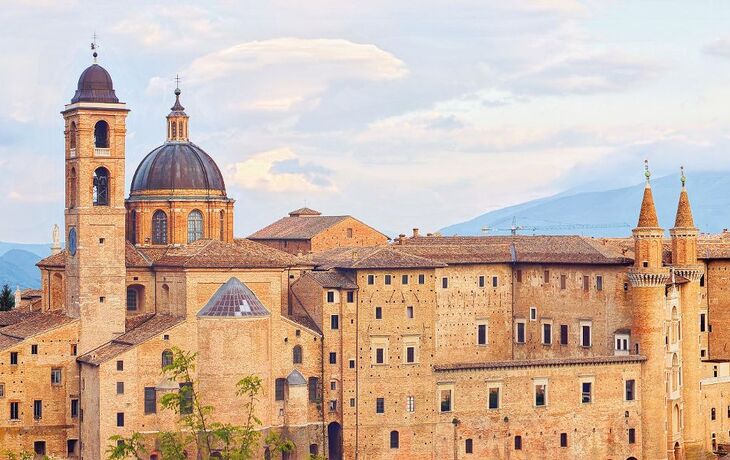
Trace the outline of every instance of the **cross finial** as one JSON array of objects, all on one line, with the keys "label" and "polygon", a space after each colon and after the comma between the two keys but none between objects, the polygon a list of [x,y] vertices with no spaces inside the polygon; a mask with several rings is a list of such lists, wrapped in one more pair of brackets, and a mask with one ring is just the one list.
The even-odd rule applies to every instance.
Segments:
[{"label": "cross finial", "polygon": [[647,183],[650,181],[651,173],[649,169],[649,166],[648,159],[644,161],[645,165],[645,175]]},{"label": "cross finial", "polygon": [[680,167],[681,173],[681,180],[682,186],[684,189],[686,182],[686,178],[684,170],[684,166],[682,166]]},{"label": "cross finial", "polygon": [[181,78],[180,79],[179,74],[176,74],[175,80],[176,82],[176,88],[179,89],[179,85]]},{"label": "cross finial", "polygon": [[93,53],[92,55],[94,60],[94,63],[98,62],[97,61],[98,54],[96,50],[98,49],[97,38],[98,38],[96,32],[94,32],[92,42],[90,46]]}]

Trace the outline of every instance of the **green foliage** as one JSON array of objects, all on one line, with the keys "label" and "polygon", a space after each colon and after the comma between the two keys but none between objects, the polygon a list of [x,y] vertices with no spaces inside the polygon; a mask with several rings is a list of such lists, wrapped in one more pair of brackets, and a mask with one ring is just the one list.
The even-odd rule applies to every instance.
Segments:
[{"label": "green foliage", "polygon": [[[7,450],[3,452],[6,456],[7,460],[32,460],[36,459],[36,454],[32,452],[27,451],[15,452]],[[42,460],[56,460],[55,457],[45,455],[39,458]]]},{"label": "green foliage", "polygon": [[138,433],[134,433],[130,438],[126,438],[116,435],[109,438],[111,443],[107,449],[108,460],[123,460],[131,458],[134,459],[140,459],[142,455],[147,453],[146,449],[145,449],[142,435]]},{"label": "green foliage", "polygon": [[[185,451],[193,448],[200,453],[200,458],[207,459],[216,451],[225,460],[253,460],[259,447],[261,421],[254,414],[263,383],[258,376],[247,376],[237,382],[236,395],[243,400],[241,407],[246,421],[240,426],[216,421],[213,407],[202,402],[206,399],[199,391],[200,386],[195,378],[195,373],[197,354],[176,348],[172,348],[173,358],[171,363],[163,368],[164,377],[175,382],[182,382],[180,389],[166,394],[159,400],[162,408],[173,412],[179,416],[178,430],[174,432],[163,432],[159,434],[159,448],[162,460],[185,460]],[[272,432],[265,438],[264,443],[273,452],[292,452],[295,446],[293,442],[283,438],[277,433]],[[144,452],[141,450],[124,450],[113,456],[117,451],[110,445],[107,460],[122,460]],[[125,445],[135,438],[141,442],[141,436],[135,434],[129,440],[125,440]],[[121,438],[113,437],[109,440],[115,442]]]},{"label": "green foliage", "polygon": [[10,288],[8,284],[4,284],[0,292],[0,311],[9,311],[15,306],[15,302],[14,295]]}]

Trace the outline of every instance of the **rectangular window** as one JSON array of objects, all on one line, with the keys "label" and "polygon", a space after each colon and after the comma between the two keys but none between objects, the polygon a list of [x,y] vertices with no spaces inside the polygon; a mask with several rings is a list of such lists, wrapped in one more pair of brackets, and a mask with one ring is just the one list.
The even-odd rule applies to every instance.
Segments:
[{"label": "rectangular window", "polygon": [[589,276],[583,276],[583,290],[585,291],[589,291],[590,287],[590,280]]},{"label": "rectangular window", "polygon": [[477,344],[480,345],[487,345],[488,341],[487,333],[488,331],[486,322],[482,324],[478,324],[477,327]]},{"label": "rectangular window", "polygon": [[587,323],[581,323],[581,347],[591,347],[592,344],[591,339],[591,324],[586,322]]},{"label": "rectangular window", "polygon": [[448,279],[447,277],[443,277],[442,280],[442,287],[443,289],[447,289],[448,287]]},{"label": "rectangular window", "polygon": [[355,367],[355,361],[354,359],[350,359],[349,362],[349,367],[350,369],[354,369]]},{"label": "rectangular window", "polygon": [[470,454],[474,453],[473,452],[473,439],[470,438],[465,440],[465,453]]},{"label": "rectangular window", "polygon": [[319,386],[319,379],[316,377],[310,377],[308,380],[308,394],[310,402],[317,402],[321,400],[320,394],[321,392]]},{"label": "rectangular window", "polygon": [[36,344],[32,344],[31,347],[31,354],[33,355],[37,355],[38,353],[38,345]]},{"label": "rectangular window", "polygon": [[328,404],[329,411],[332,412],[337,412],[337,400],[330,400]]},{"label": "rectangular window", "polygon": [[628,401],[633,401],[635,398],[635,381],[634,379],[630,379],[625,381],[625,400]]},{"label": "rectangular window", "polygon": [[592,382],[582,382],[581,385],[581,402],[584,404],[588,404],[592,402]]},{"label": "rectangular window", "polygon": [[705,332],[706,330],[706,314],[704,313],[700,313],[700,332]]},{"label": "rectangular window", "polygon": [[560,325],[560,344],[563,345],[567,345],[568,343],[568,338],[569,334],[568,325]]},{"label": "rectangular window", "polygon": [[500,409],[500,386],[493,386],[488,388],[488,409]]},{"label": "rectangular window", "polygon": [[19,402],[10,402],[9,406],[10,410],[9,416],[10,420],[18,420],[20,419],[19,414]]},{"label": "rectangular window", "polygon": [[485,276],[482,275],[478,277],[478,286],[481,288],[485,287]]},{"label": "rectangular window", "polygon": [[353,238],[353,229],[351,228],[347,228],[346,233],[347,238]]},{"label": "rectangular window", "polygon": [[379,414],[383,414],[384,412],[384,407],[385,405],[384,398],[377,398],[376,401],[376,413]]},{"label": "rectangular window", "polygon": [[124,382],[116,382],[116,394],[120,395],[124,394]]},{"label": "rectangular window", "polygon": [[392,283],[392,276],[388,274],[384,276],[384,284],[387,285],[391,285]]},{"label": "rectangular window", "polygon": [[370,274],[368,275],[367,276],[367,284],[370,285],[374,285],[375,276],[371,274]]},{"label": "rectangular window", "polygon": [[116,360],[116,370],[119,371],[123,371],[124,367],[123,362],[122,360],[118,360],[117,362]]},{"label": "rectangular window", "polygon": [[545,345],[551,345],[552,343],[552,324],[550,323],[543,323],[542,332],[542,343]]},{"label": "rectangular window", "polygon": [[339,329],[339,316],[335,314],[336,315],[331,315],[331,328],[332,330],[336,330]]},{"label": "rectangular window", "polygon": [[329,355],[329,363],[332,364],[336,364],[337,362],[337,353],[335,352],[330,352]]},{"label": "rectangular window", "polygon": [[382,307],[376,307],[375,310],[375,319],[379,320],[382,319]]},{"label": "rectangular window", "polygon": [[0,383],[0,398],[4,398],[5,394],[5,385],[2,383]]},{"label": "rectangular window", "polygon": [[538,380],[534,382],[534,402],[536,407],[543,407],[547,405],[547,380]]},{"label": "rectangular window", "polygon": [[353,303],[354,301],[354,291],[347,291],[346,295],[346,299],[347,303]]},{"label": "rectangular window", "polygon": [[494,288],[498,287],[498,278],[497,276],[493,276],[492,279],[492,285]]},{"label": "rectangular window", "polygon": [[568,440],[567,433],[561,433],[560,436],[560,447],[564,448],[568,447]]},{"label": "rectangular window", "polygon": [[411,413],[415,411],[415,397],[413,396],[409,396],[407,397],[406,406],[406,411]]},{"label": "rectangular window", "polygon": [[550,282],[550,274],[549,270],[545,270],[543,274],[543,283],[545,284],[549,284]]},{"label": "rectangular window", "polygon": [[537,317],[537,308],[535,307],[530,307],[530,321],[536,321]]},{"label": "rectangular window", "polygon": [[330,382],[330,389],[334,391],[337,387],[337,384],[335,380],[334,380]]},{"label": "rectangular window", "polygon": [[515,274],[516,280],[519,283],[523,282],[522,281],[522,270],[518,269],[517,271],[516,269],[516,276]]},{"label": "rectangular window", "polygon": [[43,400],[34,400],[33,411],[34,420],[38,420],[42,419],[43,406],[42,401]]},{"label": "rectangular window", "polygon": [[625,334],[615,334],[615,352],[622,352],[628,355],[629,345],[629,336]]},{"label": "rectangular window", "polygon": [[423,274],[419,274],[418,277],[418,284],[422,285],[425,284],[425,275]]},{"label": "rectangular window", "polygon": [[124,418],[124,413],[122,412],[118,412],[116,415],[116,426],[119,427],[124,427],[125,423]]},{"label": "rectangular window", "polygon": [[413,346],[410,346],[406,347],[406,363],[415,363],[415,347]]},{"label": "rectangular window", "polygon": [[77,354],[77,344],[71,344],[71,354],[72,356],[76,356]]},{"label": "rectangular window", "polygon": [[193,410],[193,382],[184,382],[179,384],[181,396],[180,406],[179,410],[181,415],[187,415],[192,414]]},{"label": "rectangular window", "polygon": [[79,400],[77,399],[71,399],[70,404],[70,413],[72,418],[74,418],[78,417],[79,413]]},{"label": "rectangular window", "polygon": [[633,428],[629,428],[628,431],[628,442],[629,444],[633,444],[636,442],[635,429]]},{"label": "rectangular window", "polygon": [[34,441],[34,453],[39,456],[45,456],[46,452],[46,442],[44,441]]},{"label": "rectangular window", "polygon": [[408,285],[409,283],[409,276],[405,274],[403,275],[402,276],[402,285]]},{"label": "rectangular window", "polygon": [[603,276],[599,276],[596,276],[596,290],[598,291],[602,291],[603,289]]},{"label": "rectangular window", "polygon": [[515,339],[516,343],[525,343],[525,325],[524,321],[518,321],[520,322],[516,322],[516,326]]},{"label": "rectangular window", "polygon": [[376,348],[376,361],[375,359],[376,364],[383,364],[385,363],[384,356],[384,349],[382,348]]},{"label": "rectangular window", "polygon": [[406,315],[407,319],[413,319],[414,317],[414,307],[412,306],[407,306],[406,309]]},{"label": "rectangular window", "polygon": [[335,301],[335,292],[330,290],[331,291],[327,291],[327,302],[330,303],[334,303]]},{"label": "rectangular window", "polygon": [[452,389],[440,389],[440,412],[452,412]]},{"label": "rectangular window", "polygon": [[567,286],[567,277],[565,274],[561,274],[560,279],[560,288],[561,290],[565,290]]},{"label": "rectangular window", "polygon": [[62,382],[62,369],[58,368],[53,368],[51,371],[51,384],[54,385],[60,385]]},{"label": "rectangular window", "polygon": [[522,440],[521,436],[517,435],[516,435],[514,439],[514,446],[515,450],[522,450]]},{"label": "rectangular window", "polygon": [[10,365],[17,365],[18,363],[18,352],[10,352]]},{"label": "rectangular window", "polygon": [[351,407],[355,407],[356,400],[354,399],[356,398],[350,398],[349,402],[350,406]]},{"label": "rectangular window", "polygon": [[144,414],[151,414],[156,413],[156,387],[144,387]]}]

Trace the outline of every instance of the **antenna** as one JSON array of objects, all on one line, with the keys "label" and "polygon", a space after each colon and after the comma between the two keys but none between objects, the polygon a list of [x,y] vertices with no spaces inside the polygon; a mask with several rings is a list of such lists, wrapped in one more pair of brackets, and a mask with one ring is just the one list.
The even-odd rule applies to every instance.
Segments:
[{"label": "antenna", "polygon": [[91,43],[90,47],[93,52],[92,57],[93,55],[94,63],[97,63],[97,60],[98,54],[96,50],[98,49],[97,38],[98,38],[96,32],[94,32],[93,35],[92,43]]}]

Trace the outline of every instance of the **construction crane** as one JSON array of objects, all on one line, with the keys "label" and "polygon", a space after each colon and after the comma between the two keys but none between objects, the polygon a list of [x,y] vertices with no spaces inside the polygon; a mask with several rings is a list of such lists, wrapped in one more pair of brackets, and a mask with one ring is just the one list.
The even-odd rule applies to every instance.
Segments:
[{"label": "construction crane", "polygon": [[486,235],[491,231],[500,232],[508,232],[514,236],[519,235],[519,232],[526,231],[531,231],[568,230],[602,229],[621,228],[630,228],[630,224],[624,223],[586,224],[559,224],[540,226],[525,226],[517,224],[516,216],[513,218],[511,227],[507,228],[496,228],[484,227],[480,230]]}]

